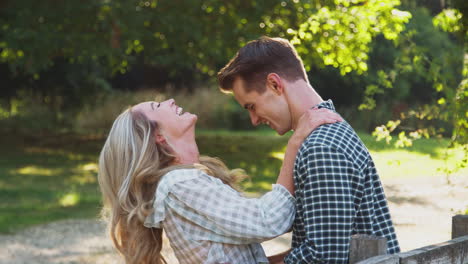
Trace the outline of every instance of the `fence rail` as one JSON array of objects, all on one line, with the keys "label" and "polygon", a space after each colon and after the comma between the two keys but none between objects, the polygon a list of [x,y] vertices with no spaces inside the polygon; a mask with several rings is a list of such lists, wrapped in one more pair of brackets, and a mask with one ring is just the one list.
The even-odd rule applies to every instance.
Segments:
[{"label": "fence rail", "polygon": [[452,218],[452,240],[445,242],[416,249],[410,251],[392,255],[385,255],[386,251],[386,239],[373,236],[360,235],[356,235],[351,238],[350,253],[350,264],[468,264],[468,215],[457,215]]}]

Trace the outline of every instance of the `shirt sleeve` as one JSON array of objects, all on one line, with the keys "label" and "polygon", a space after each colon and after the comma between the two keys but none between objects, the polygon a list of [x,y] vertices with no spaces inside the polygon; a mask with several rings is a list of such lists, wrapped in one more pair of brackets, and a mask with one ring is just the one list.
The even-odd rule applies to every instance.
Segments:
[{"label": "shirt sleeve", "polygon": [[264,241],[285,233],[291,227],[295,213],[295,199],[283,186],[275,184],[273,190],[258,198],[245,198],[229,186],[223,183],[218,179],[205,174],[199,171],[202,175],[196,178],[179,182],[170,189],[166,203],[169,207],[186,220],[203,228],[206,232],[204,236],[215,242],[235,244],[246,244]]},{"label": "shirt sleeve", "polygon": [[296,189],[303,192],[303,198],[301,211],[305,232],[305,237],[300,245],[294,248],[285,259],[285,264],[300,263],[347,263],[349,250],[349,245],[355,211],[352,178],[358,175],[354,165],[344,154],[328,146],[317,145],[304,150],[299,156],[296,169],[302,171],[296,179]]}]

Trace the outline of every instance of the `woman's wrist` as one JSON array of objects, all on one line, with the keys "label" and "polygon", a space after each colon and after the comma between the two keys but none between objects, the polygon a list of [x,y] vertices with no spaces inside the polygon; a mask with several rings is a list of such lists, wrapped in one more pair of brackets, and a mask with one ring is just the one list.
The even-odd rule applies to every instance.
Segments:
[{"label": "woman's wrist", "polygon": [[290,146],[298,149],[304,140],[303,138],[300,138],[296,136],[293,135],[295,134],[293,134],[288,141],[288,145],[290,145]]}]

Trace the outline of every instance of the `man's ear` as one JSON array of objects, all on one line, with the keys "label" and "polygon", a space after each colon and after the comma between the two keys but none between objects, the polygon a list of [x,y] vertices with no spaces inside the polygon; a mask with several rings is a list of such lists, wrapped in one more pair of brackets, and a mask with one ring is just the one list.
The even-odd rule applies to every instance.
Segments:
[{"label": "man's ear", "polygon": [[284,92],[284,84],[282,79],[278,74],[274,73],[271,73],[267,75],[266,84],[268,88],[272,89],[273,92],[278,95],[282,95]]}]

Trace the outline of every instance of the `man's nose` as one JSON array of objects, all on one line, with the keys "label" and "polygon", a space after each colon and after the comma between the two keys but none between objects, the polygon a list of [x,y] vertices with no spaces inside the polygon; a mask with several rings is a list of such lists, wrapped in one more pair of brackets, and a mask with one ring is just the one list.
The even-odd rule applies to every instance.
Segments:
[{"label": "man's nose", "polygon": [[255,113],[251,112],[249,112],[250,118],[253,126],[257,126],[259,123],[259,118]]}]

